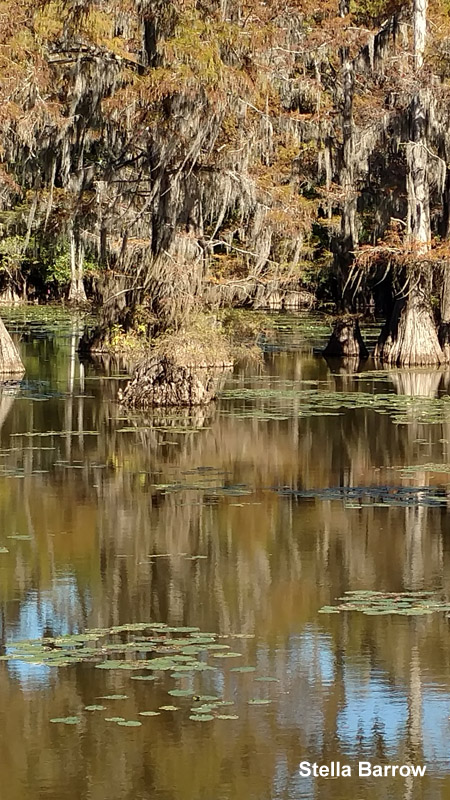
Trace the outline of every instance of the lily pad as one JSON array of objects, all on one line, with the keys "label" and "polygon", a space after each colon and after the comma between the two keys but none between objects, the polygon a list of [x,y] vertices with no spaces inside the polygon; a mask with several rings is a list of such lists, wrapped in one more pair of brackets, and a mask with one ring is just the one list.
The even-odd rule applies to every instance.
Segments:
[{"label": "lily pad", "polygon": [[50,719],[51,724],[52,723],[59,723],[69,725],[73,725],[78,724],[82,721],[79,717],[75,716],[68,716],[70,717],[58,718],[54,718]]},{"label": "lily pad", "polygon": [[248,700],[248,704],[253,705],[267,705],[273,702],[269,699],[255,698]]},{"label": "lily pad", "polygon": [[142,725],[143,724],[139,721],[135,720],[127,720],[123,721],[119,721],[117,724],[121,726],[128,727],[138,727]]},{"label": "lily pad", "polygon": [[123,695],[117,694],[115,695],[109,695],[100,697],[99,699],[110,700],[123,700],[128,699],[127,695]]},{"label": "lily pad", "polygon": [[158,711],[142,711],[144,712],[139,712],[139,715],[148,717],[160,715],[160,712]]},{"label": "lily pad", "polygon": [[242,654],[241,653],[233,652],[217,652],[219,653],[214,653],[213,656],[215,658],[234,658],[242,656]]},{"label": "lily pad", "polygon": [[90,712],[106,710],[106,707],[102,705],[88,705],[90,706],[86,706],[85,709],[87,711],[92,711]]},{"label": "lily pad", "polygon": [[241,673],[249,673],[254,672],[256,671],[256,667],[252,666],[239,666],[241,667],[237,667],[231,668],[230,672]]}]

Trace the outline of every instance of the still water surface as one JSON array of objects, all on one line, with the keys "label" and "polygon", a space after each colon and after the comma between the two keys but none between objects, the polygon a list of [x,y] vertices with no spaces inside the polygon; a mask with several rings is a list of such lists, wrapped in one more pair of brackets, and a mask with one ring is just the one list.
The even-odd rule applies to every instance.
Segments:
[{"label": "still water surface", "polygon": [[[445,612],[422,617],[318,614],[319,609],[349,590],[374,589],[385,591],[434,590],[450,601],[449,480],[450,402],[446,372],[402,371],[375,374],[369,361],[360,372],[328,364],[313,351],[327,332],[310,317],[277,317],[278,332],[265,345],[264,366],[236,369],[215,407],[182,415],[166,412],[130,416],[113,400],[122,381],[114,367],[104,370],[79,362],[75,349],[82,323],[74,317],[32,310],[10,313],[7,325],[17,334],[28,371],[24,383],[3,386],[0,401],[0,548],[0,594],[2,646],[23,638],[38,638],[133,622],[156,621],[214,632],[240,656],[216,662],[217,670],[178,678],[158,671],[156,681],[133,681],[128,671],[98,670],[92,662],[59,668],[14,661],[0,663],[0,763],[2,800],[323,800],[450,797],[450,628]],[[192,699],[167,695],[176,686],[234,701],[226,710],[238,720],[190,721]],[[427,764],[425,779],[358,778],[357,762]],[[300,778],[300,761],[350,763],[354,776],[344,779]],[[87,712],[84,707],[109,694],[127,695],[125,700],[103,701],[108,710]],[[142,721],[141,727],[121,727],[104,719],[113,716]],[[178,708],[146,719],[138,714],[170,704]],[[79,725],[51,724],[51,718],[80,715]],[[256,666],[256,672],[232,672],[235,666]],[[265,706],[248,703],[255,699],[271,700]]]}]

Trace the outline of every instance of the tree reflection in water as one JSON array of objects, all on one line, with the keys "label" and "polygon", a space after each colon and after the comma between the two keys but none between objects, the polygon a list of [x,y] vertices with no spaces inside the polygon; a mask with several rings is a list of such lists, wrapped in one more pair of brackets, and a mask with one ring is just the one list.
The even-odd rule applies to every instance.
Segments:
[{"label": "tree reflection in water", "polygon": [[[24,390],[1,398],[0,544],[10,551],[0,556],[1,641],[151,619],[175,625],[194,625],[223,634],[238,632],[255,636],[230,643],[243,656],[239,663],[257,666],[257,674],[231,673],[229,665],[192,685],[235,700],[239,720],[198,726],[188,720],[190,706],[180,699],[180,711],[151,718],[133,732],[103,721],[111,712],[131,718],[167,703],[167,690],[176,684],[165,673],[152,684],[131,681],[130,676],[85,665],[57,670],[9,662],[0,668],[0,684],[5,712],[0,764],[9,781],[7,799],[104,797],[201,798],[341,798],[345,796],[445,798],[447,789],[450,651],[447,620],[442,613],[415,619],[353,615],[319,616],[317,610],[348,589],[369,588],[391,591],[431,587],[450,597],[446,506],[406,505],[349,503],[321,495],[307,499],[277,492],[279,486],[301,489],[375,485],[392,500],[399,485],[447,486],[447,476],[423,470],[402,478],[399,466],[446,463],[449,423],[400,425],[368,408],[357,408],[333,417],[288,415],[287,419],[238,418],[239,401],[222,401],[208,410],[127,416],[114,400],[119,381],[98,374],[88,364],[84,375],[74,355],[73,341],[40,340],[39,348],[56,356],[43,401]],[[345,379],[345,391],[380,391],[379,380],[333,374],[307,349],[268,355],[265,375],[235,375],[244,385],[276,385],[280,378],[319,382],[336,391]],[[419,786],[392,779],[360,783],[357,778],[311,784],[297,776],[300,760],[356,764],[357,760],[427,763],[430,776]],[[441,376],[387,374],[384,390],[437,392]],[[116,691],[129,699],[87,718],[83,708]],[[65,730],[49,724],[49,718],[82,712],[82,725]],[[272,705],[253,709],[246,702],[257,695],[271,697]],[[275,677],[279,682],[257,684],[256,675]],[[30,540],[7,539],[18,533]]]}]

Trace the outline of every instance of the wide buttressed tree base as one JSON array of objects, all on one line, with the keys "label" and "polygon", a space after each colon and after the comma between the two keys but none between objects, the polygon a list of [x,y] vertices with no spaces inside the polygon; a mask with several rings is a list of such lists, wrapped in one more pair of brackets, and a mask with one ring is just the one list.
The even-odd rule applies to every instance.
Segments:
[{"label": "wide buttressed tree base", "polygon": [[397,301],[394,307],[392,316],[385,325],[382,331],[374,353],[374,357],[384,363],[400,366],[438,365],[445,362],[445,356],[440,345],[434,319],[425,287],[417,286],[411,290],[407,296]]},{"label": "wide buttressed tree base", "polygon": [[25,369],[17,349],[1,318],[0,320],[0,375],[12,375],[19,376],[24,374]]}]

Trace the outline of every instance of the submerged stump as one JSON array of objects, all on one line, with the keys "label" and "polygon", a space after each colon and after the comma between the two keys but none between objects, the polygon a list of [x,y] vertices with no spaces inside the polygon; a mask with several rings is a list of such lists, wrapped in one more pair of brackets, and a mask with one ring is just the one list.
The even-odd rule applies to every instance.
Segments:
[{"label": "submerged stump", "polygon": [[223,384],[226,374],[233,366],[232,362],[223,362],[207,364],[180,365],[168,356],[153,355],[138,366],[133,378],[123,391],[119,391],[119,400],[124,404],[137,408],[148,408],[152,406],[198,406],[207,404],[216,398],[218,392]]},{"label": "submerged stump", "polygon": [[387,321],[382,330],[373,357],[384,363],[399,366],[413,366],[438,365],[445,362],[446,358],[440,344],[437,331],[428,297],[422,287],[415,287],[408,295],[395,303],[391,318]]},{"label": "submerged stump", "polygon": [[358,318],[348,316],[335,321],[333,325],[333,330],[328,343],[322,354],[327,357],[352,358],[368,358],[368,352],[361,335]]},{"label": "submerged stump", "polygon": [[25,369],[17,349],[13,341],[2,320],[0,318],[0,375],[11,375],[20,376],[24,374]]}]

